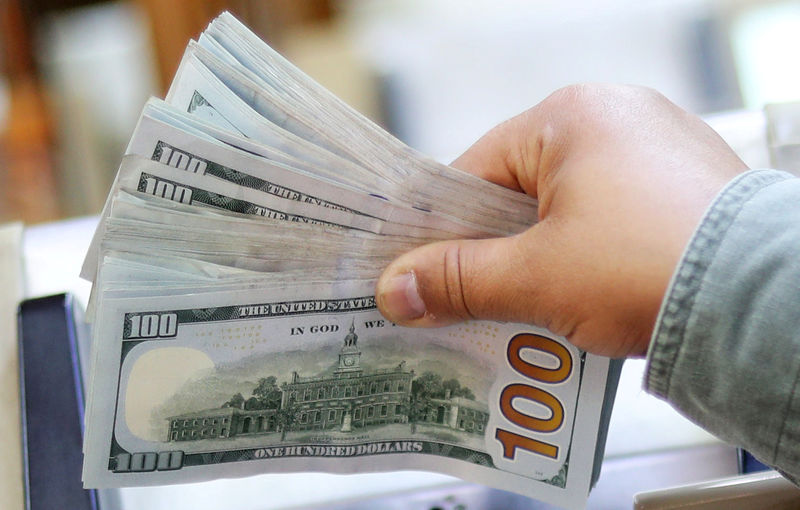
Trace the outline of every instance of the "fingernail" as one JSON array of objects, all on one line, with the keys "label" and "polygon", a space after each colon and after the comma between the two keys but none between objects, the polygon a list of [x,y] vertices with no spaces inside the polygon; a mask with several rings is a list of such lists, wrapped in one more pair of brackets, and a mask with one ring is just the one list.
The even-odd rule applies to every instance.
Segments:
[{"label": "fingernail", "polygon": [[426,313],[425,305],[419,294],[417,286],[416,278],[413,272],[406,272],[391,278],[386,284],[380,298],[385,308],[392,320],[398,321],[413,320],[421,317]]}]

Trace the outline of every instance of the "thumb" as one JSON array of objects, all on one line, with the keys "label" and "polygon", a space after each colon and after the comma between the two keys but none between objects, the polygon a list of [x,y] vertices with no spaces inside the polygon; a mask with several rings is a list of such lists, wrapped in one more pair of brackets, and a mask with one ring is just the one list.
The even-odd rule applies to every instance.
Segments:
[{"label": "thumb", "polygon": [[545,224],[541,223],[521,234],[506,238],[444,241],[422,246],[401,256],[389,265],[379,279],[376,288],[377,305],[384,316],[393,322],[405,326],[436,327],[471,319],[513,320],[523,322],[550,322],[536,316],[537,302],[542,302],[538,290],[544,287],[537,280],[543,280],[537,261],[542,243],[534,242]]}]

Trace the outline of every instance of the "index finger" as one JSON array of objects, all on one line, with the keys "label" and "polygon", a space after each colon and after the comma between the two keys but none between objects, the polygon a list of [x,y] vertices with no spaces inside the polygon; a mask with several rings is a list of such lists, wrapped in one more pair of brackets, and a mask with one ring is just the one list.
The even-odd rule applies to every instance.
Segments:
[{"label": "index finger", "polygon": [[548,108],[547,100],[526,111],[499,124],[484,135],[451,164],[454,167],[510,189],[523,192],[538,200],[540,172],[550,167],[555,167],[565,144],[563,129],[557,129],[558,119],[552,118],[552,108]]}]

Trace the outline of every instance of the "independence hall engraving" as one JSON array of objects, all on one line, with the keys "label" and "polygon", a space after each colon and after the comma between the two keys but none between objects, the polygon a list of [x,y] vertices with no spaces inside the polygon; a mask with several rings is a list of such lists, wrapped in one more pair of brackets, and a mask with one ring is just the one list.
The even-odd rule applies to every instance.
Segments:
[{"label": "independence hall engraving", "polygon": [[[337,363],[332,371],[322,375],[304,377],[293,371],[291,380],[274,389],[274,393],[280,392],[273,408],[249,409],[241,396],[222,407],[169,417],[169,441],[181,441],[222,438],[287,431],[326,430],[348,432],[366,427],[409,422],[415,396],[412,390],[415,372],[407,369],[405,361],[392,368],[366,371],[362,366],[357,334],[353,323],[339,351]],[[488,419],[488,408],[474,399],[457,396],[452,397],[448,388],[440,398],[427,398],[412,419],[418,423],[434,424],[471,433],[482,434]]]}]

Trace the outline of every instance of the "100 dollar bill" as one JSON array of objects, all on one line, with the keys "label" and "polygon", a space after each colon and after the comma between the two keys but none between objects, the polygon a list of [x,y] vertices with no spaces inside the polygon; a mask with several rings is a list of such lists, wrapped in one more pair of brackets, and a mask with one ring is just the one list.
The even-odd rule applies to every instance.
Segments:
[{"label": "100 dollar bill", "polygon": [[597,437],[609,360],[586,354],[548,331],[528,325],[477,321],[435,330],[404,329],[384,320],[375,307],[372,282],[356,282],[231,293],[207,293],[167,298],[103,299],[95,338],[97,371],[86,421],[94,424],[86,437],[84,481],[87,488],[180,483],[269,472],[319,470],[342,473],[411,469],[435,470],[567,506],[584,504],[591,480]]}]

